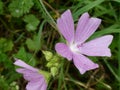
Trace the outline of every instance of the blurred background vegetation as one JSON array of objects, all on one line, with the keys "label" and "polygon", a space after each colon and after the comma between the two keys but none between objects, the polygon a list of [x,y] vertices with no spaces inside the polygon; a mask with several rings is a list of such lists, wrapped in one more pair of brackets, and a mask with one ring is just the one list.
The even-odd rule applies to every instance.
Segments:
[{"label": "blurred background vegetation", "polygon": [[102,23],[99,28],[90,38],[91,39],[107,34],[111,34],[114,35],[114,39],[110,47],[113,56],[109,58],[105,57],[104,58],[98,57],[89,57],[93,60],[98,63],[100,67],[98,69],[94,70],[88,72],[83,75],[80,75],[79,71],[75,68],[72,62],[68,62],[67,60],[63,60],[63,64],[62,64],[58,74],[50,82],[48,86],[48,90],[120,90],[120,33],[120,0],[0,0],[0,90],[25,90],[25,86],[27,82],[22,78],[22,76],[15,72],[15,67],[13,64],[15,57],[23,60],[29,64],[36,67],[40,69],[47,70],[51,70],[45,66],[47,62],[43,53],[42,54],[42,50],[47,50],[51,52],[55,55],[56,53],[54,47],[56,43],[62,40],[57,30],[56,25],[56,20],[65,10],[70,9],[72,12],[75,24],[76,25],[78,20],[82,13],[89,12],[91,16],[97,17],[102,19]]}]

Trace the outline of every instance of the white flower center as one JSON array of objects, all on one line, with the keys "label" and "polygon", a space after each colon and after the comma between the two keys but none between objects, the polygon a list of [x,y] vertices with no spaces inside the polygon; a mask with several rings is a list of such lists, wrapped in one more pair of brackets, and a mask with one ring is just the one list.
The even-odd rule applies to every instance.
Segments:
[{"label": "white flower center", "polygon": [[77,44],[72,43],[70,46],[70,50],[75,53],[80,53],[80,51],[77,45]]}]

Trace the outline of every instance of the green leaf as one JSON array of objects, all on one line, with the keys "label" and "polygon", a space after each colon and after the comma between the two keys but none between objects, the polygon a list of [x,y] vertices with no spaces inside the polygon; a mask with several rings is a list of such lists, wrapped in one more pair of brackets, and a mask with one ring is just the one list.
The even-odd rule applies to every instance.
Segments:
[{"label": "green leaf", "polygon": [[11,51],[13,47],[13,42],[10,40],[8,40],[4,38],[0,38],[0,51],[3,52]]},{"label": "green leaf", "polygon": [[4,76],[0,76],[0,90],[8,90],[9,88],[8,82],[7,84]]},{"label": "green leaf", "polygon": [[43,0],[34,0],[35,3],[38,9],[40,9],[41,15],[44,19],[45,20],[54,28],[57,29],[56,24],[56,23],[53,18],[50,14],[48,10],[46,8],[43,2]]},{"label": "green leaf", "polygon": [[36,30],[38,25],[40,22],[35,16],[36,15],[29,14],[31,15],[27,15],[24,17],[24,21],[27,23],[26,28],[28,31],[32,31]]},{"label": "green leaf", "polygon": [[22,60],[33,66],[36,64],[36,61],[32,54],[31,54],[27,52],[26,52],[24,47],[21,47],[16,55],[15,53],[14,56],[14,57]]},{"label": "green leaf", "polygon": [[3,2],[0,0],[0,14],[3,14]]},{"label": "green leaf", "polygon": [[37,51],[41,48],[42,40],[41,39],[42,33],[44,22],[45,21],[43,21],[40,26],[39,28],[39,32],[35,35],[34,34],[33,39],[28,38],[26,41],[26,44],[29,50]]},{"label": "green leaf", "polygon": [[1,68],[5,69],[3,68],[9,68],[9,69],[13,68],[12,62],[5,53],[0,53],[0,59],[1,57],[0,61],[0,65],[4,67]]},{"label": "green leaf", "polygon": [[12,1],[9,5],[9,11],[10,11],[12,16],[17,17],[19,17],[23,15],[24,14],[29,13],[30,10],[34,4],[32,0],[12,0]]},{"label": "green leaf", "polygon": [[39,39],[39,37],[35,35],[33,38],[33,39],[28,38],[26,41],[26,44],[29,49],[29,50],[36,51],[37,49],[37,52],[40,48]]},{"label": "green leaf", "polygon": [[103,2],[105,1],[103,0],[94,0],[96,1],[91,1],[90,3],[85,6],[81,8],[79,7],[81,9],[79,9],[73,13],[73,16],[76,21],[78,17],[83,13],[89,10],[102,3]]},{"label": "green leaf", "polygon": [[112,0],[117,2],[120,3],[120,0]]}]

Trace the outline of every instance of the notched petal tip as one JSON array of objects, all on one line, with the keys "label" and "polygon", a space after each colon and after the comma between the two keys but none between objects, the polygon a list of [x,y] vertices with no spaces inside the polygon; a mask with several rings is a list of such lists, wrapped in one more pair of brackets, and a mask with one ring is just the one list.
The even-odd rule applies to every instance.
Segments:
[{"label": "notched petal tip", "polygon": [[97,64],[95,64],[91,67],[94,67],[87,70],[83,69],[84,70],[79,70],[79,71],[82,75],[86,73],[87,71],[92,70],[99,68],[99,65]]},{"label": "notched petal tip", "polygon": [[19,59],[14,57],[15,62],[12,64],[16,65],[20,62],[23,61]]},{"label": "notched petal tip", "polygon": [[38,72],[38,69],[35,68],[27,64],[23,61],[19,59],[18,60],[14,62],[14,65],[27,69],[32,70],[30,71]]},{"label": "notched petal tip", "polygon": [[106,35],[110,40],[111,42],[113,39],[113,35]]},{"label": "notched petal tip", "polygon": [[66,10],[62,15],[63,16],[70,15],[71,13],[70,9]]},{"label": "notched petal tip", "polygon": [[68,15],[72,15],[70,9],[67,10],[61,15],[62,16],[58,18],[57,21],[57,22],[62,18],[66,17]]},{"label": "notched petal tip", "polygon": [[99,18],[92,17],[90,18],[93,23],[97,25],[100,25],[102,20]]},{"label": "notched petal tip", "polygon": [[112,43],[113,37],[113,35],[106,35],[101,37],[105,37],[107,41],[108,45],[108,46]]},{"label": "notched petal tip", "polygon": [[88,12],[86,12],[82,14],[80,18],[83,17],[89,18],[88,17],[93,21],[93,22],[97,22],[101,23],[102,20],[100,18],[92,17],[90,18],[90,16]]},{"label": "notched petal tip", "polygon": [[82,75],[88,71],[91,70],[97,69],[99,66],[98,64],[94,64],[93,68],[91,68],[87,70],[84,69],[80,71],[79,69],[79,71]]},{"label": "notched petal tip", "polygon": [[22,61],[19,59],[15,58],[15,62],[12,64],[19,66],[19,65]]},{"label": "notched petal tip", "polygon": [[84,17],[90,17],[89,13],[87,12],[86,12],[82,14],[80,18],[83,16]]},{"label": "notched petal tip", "polygon": [[110,43],[111,44],[113,37],[112,35],[104,35],[106,36],[102,36],[98,38],[92,40],[85,43],[84,44],[82,47],[82,52],[81,53],[85,55],[92,56],[105,56],[110,57],[111,56],[111,52],[109,48]]},{"label": "notched petal tip", "polygon": [[108,47],[106,50],[103,51],[105,52],[103,56],[107,57],[111,57],[112,56],[111,51]]},{"label": "notched petal tip", "polygon": [[73,41],[74,39],[74,24],[71,12],[72,11],[68,10],[66,11],[62,14],[60,18],[57,19],[57,24],[58,30],[64,37],[69,43]]},{"label": "notched petal tip", "polygon": [[101,19],[92,17],[90,19],[88,16],[84,16],[87,15],[88,15],[87,12],[86,14],[81,16],[81,18],[79,20],[76,31],[75,40],[76,43],[80,43],[78,42],[84,43],[97,29],[101,23]]},{"label": "notched petal tip", "polygon": [[16,61],[19,60],[19,59],[14,57],[15,62]]},{"label": "notched petal tip", "polygon": [[79,54],[74,54],[73,56],[73,60],[74,64],[81,74],[83,74],[87,71],[95,69],[99,67],[98,64],[97,64],[93,62],[89,59],[83,55]]},{"label": "notched petal tip", "polygon": [[111,51],[108,52],[110,53],[105,56],[110,57],[112,56]]},{"label": "notched petal tip", "polygon": [[17,70],[16,68],[16,72],[23,74],[23,72],[26,70],[22,68],[18,68]]}]

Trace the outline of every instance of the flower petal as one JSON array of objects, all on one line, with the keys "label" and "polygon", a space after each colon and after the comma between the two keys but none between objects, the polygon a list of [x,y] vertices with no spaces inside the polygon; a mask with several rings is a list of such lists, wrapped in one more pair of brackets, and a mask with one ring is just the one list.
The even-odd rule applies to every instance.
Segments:
[{"label": "flower petal", "polygon": [[98,64],[96,64],[90,60],[86,57],[80,54],[74,54],[73,56],[73,60],[74,64],[81,74],[83,74],[87,71],[98,68]]},{"label": "flower petal", "polygon": [[47,88],[47,84],[45,82],[44,78],[39,78],[41,79],[37,79],[29,82],[28,83],[26,87],[27,90],[46,90]]},{"label": "flower petal", "polygon": [[111,55],[110,49],[108,47],[112,41],[113,37],[112,35],[107,35],[103,36],[99,38],[97,38],[88,42],[84,44],[83,45],[81,48],[82,52],[81,50],[81,53],[89,56],[106,56],[110,57]]},{"label": "flower petal", "polygon": [[28,81],[31,81],[37,78],[42,78],[43,76],[37,72],[34,72],[30,70],[22,68],[18,68],[20,69],[16,69],[17,72],[23,74],[24,79]]},{"label": "flower petal", "polygon": [[69,60],[72,60],[72,54],[69,48],[66,44],[62,43],[57,43],[55,46],[55,51],[56,49],[57,53],[66,58]]},{"label": "flower petal", "polygon": [[27,69],[37,72],[35,71],[38,71],[38,69],[34,68],[31,66],[27,64],[21,60],[19,59],[14,59],[17,61],[14,62],[14,66],[15,65],[26,68]]},{"label": "flower petal", "polygon": [[47,85],[45,80],[41,81],[43,82],[41,86],[41,90],[47,90]]},{"label": "flower petal", "polygon": [[76,30],[75,37],[75,42],[80,42],[80,36],[82,31],[83,33],[84,28],[85,28],[87,23],[88,23],[89,18],[89,14],[87,12],[83,14],[82,15],[79,20],[78,23]]},{"label": "flower petal", "polygon": [[86,41],[96,30],[100,24],[101,23],[101,19],[95,18],[89,18],[89,17],[88,13],[86,13],[82,15],[78,23],[75,36],[75,42],[78,43],[82,43]]},{"label": "flower petal", "polygon": [[68,10],[64,12],[60,18],[58,18],[57,23],[58,28],[60,32],[69,43],[72,42],[73,42],[74,38],[74,23],[72,17],[71,12],[72,11]]}]

